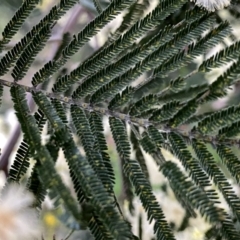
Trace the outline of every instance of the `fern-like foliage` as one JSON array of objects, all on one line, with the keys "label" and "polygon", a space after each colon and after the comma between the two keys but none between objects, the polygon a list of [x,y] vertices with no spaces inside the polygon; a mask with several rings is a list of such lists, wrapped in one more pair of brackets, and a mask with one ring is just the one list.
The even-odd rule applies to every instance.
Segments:
[{"label": "fern-like foliage", "polygon": [[[23,135],[23,140],[19,146],[13,163],[10,168],[7,184],[13,181],[20,183],[24,178],[28,179],[26,187],[34,194],[36,200],[33,206],[41,211],[41,205],[48,194],[57,208],[61,207],[60,219],[67,227],[76,230],[88,228],[96,240],[119,239],[141,239],[142,231],[140,226],[138,237],[134,234],[114,190],[116,178],[112,164],[112,157],[108,150],[110,144],[105,132],[106,129],[110,130],[121,167],[120,172],[123,177],[124,199],[128,201],[130,213],[134,213],[134,196],[139,198],[150,224],[153,221],[153,231],[157,240],[175,240],[175,236],[156,197],[150,181],[151,172],[148,168],[146,153],[153,158],[161,173],[165,176],[177,199],[186,211],[188,217],[196,218],[198,212],[211,224],[212,230],[205,234],[210,239],[216,231],[219,237],[229,240],[240,239],[239,229],[235,227],[233,218],[240,222],[240,201],[227,176],[231,176],[237,184],[240,180],[240,160],[232,146],[239,148],[240,107],[238,103],[231,104],[217,111],[203,112],[205,106],[220,98],[228,96],[229,89],[239,83],[240,65],[240,45],[238,40],[233,41],[215,54],[205,57],[210,50],[231,37],[232,27],[228,21],[219,20],[219,15],[197,7],[184,0],[157,0],[155,5],[147,1],[111,0],[105,10],[101,1],[93,0],[98,15],[74,36],[64,32],[62,41],[57,50],[54,58],[33,73],[27,86],[21,83],[21,79],[29,77],[28,71],[34,69],[33,63],[44,48],[57,21],[74,6],[79,2],[72,0],[62,0],[0,59],[0,76],[7,74],[12,76],[12,81],[0,78],[0,95],[2,100],[4,86],[9,88],[15,110]],[[83,61],[74,69],[62,69],[71,57],[120,14],[124,15],[121,24],[99,49]],[[4,51],[6,46],[13,38],[39,1],[25,0],[3,31],[0,43],[0,53]],[[60,149],[64,153],[76,198],[73,197],[54,166],[59,156]],[[223,67],[223,71],[210,82],[204,80],[204,74]],[[30,111],[26,99],[26,92],[30,93],[36,105],[35,114]],[[213,145],[225,169],[218,164],[209,149],[209,142]],[[219,206],[219,194],[225,199],[230,211]],[[178,164],[165,156],[164,151],[168,151],[178,160]],[[44,125],[48,126],[48,139],[43,143]],[[196,67],[193,63],[196,59],[201,62]],[[152,6],[150,13],[144,10]],[[32,168],[30,159],[35,160]],[[31,167],[31,174],[26,173]]]}]

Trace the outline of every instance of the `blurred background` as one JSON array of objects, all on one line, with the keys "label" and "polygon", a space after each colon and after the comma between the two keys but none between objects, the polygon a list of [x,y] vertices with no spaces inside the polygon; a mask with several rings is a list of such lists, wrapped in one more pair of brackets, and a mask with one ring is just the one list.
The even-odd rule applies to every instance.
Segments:
[{"label": "blurred background", "polygon": [[[175,233],[176,239],[180,240],[184,239],[203,240],[205,232],[210,229],[208,223],[199,216],[195,219],[189,218],[174,196],[162,174],[158,172],[158,168],[153,159],[148,155],[143,153],[145,157],[150,176],[150,179],[156,196],[170,225],[173,229]],[[55,26],[52,31],[52,35],[43,51],[37,56],[31,68],[23,79],[22,83],[31,87],[31,79],[34,73],[40,69],[43,65],[56,56],[57,51],[63,40],[63,36],[67,38],[83,29],[85,25],[98,15],[92,1],[86,0],[81,0],[79,5],[75,6],[65,15],[61,19]],[[8,171],[14,159],[22,137],[19,133],[19,127],[15,117],[11,99],[8,88],[4,88],[4,94],[3,103],[0,109],[0,147],[2,150],[2,156],[0,164],[0,188],[4,186]],[[120,201],[125,214],[127,218],[132,224],[134,233],[137,235],[142,231],[142,240],[149,240],[154,239],[153,230],[153,224],[149,225],[146,215],[138,198],[134,198],[132,207],[125,199],[125,190],[120,169],[120,162],[115,150],[115,146],[110,133],[108,124],[106,119],[104,119],[105,127],[105,133],[107,137],[109,151],[116,176],[115,192]],[[174,72],[159,85],[157,79],[146,87],[157,92],[158,92],[166,86],[169,80],[187,72],[190,72],[196,68],[204,58],[211,56],[224,47],[229,45],[240,38],[240,5],[236,1],[233,6],[226,10],[219,11],[216,15],[217,21],[229,20],[233,28],[232,36],[226,39],[213,49],[209,49],[207,53],[198,58],[191,64],[186,67]],[[61,69],[62,73],[67,73],[73,70],[83,61],[104,45],[110,36],[114,36],[115,30],[120,26],[126,11],[110,23],[98,34],[91,39],[87,45],[86,43],[76,55]],[[46,198],[43,207],[43,212],[41,216],[41,220],[43,228],[43,238],[46,240],[59,239],[66,239],[70,231],[63,226],[57,219],[58,210],[54,208],[50,199]],[[0,59],[35,25],[43,18],[58,1],[54,0],[42,0],[10,43],[6,45],[5,51],[0,54]],[[234,85],[226,97],[205,105],[200,111],[201,113],[223,108],[231,104],[238,104],[240,99],[240,85]],[[2,32],[5,26],[22,3],[20,0],[0,0],[0,32]],[[188,83],[188,87],[206,82],[215,80],[220,75],[224,69],[215,69],[209,74],[198,74],[189,79]],[[184,16],[186,9],[194,8],[194,3],[190,2],[183,6],[179,11],[169,17],[156,30],[149,33],[149,37],[156,33],[160,29],[169,24],[174,24],[180,21]],[[66,184],[73,190],[66,163],[63,154],[60,152],[56,167]],[[72,240],[78,239],[85,240],[92,239],[89,231],[74,231],[69,238]],[[148,6],[139,19],[148,13],[158,2],[154,0],[148,0]],[[177,161],[169,152],[163,151],[165,158]],[[212,146],[208,146],[215,157],[217,163],[221,165],[216,153]],[[106,0],[102,0],[100,3],[103,9],[110,3]],[[229,179],[233,184],[235,190],[239,195],[239,186]],[[9,81],[13,81],[11,75],[7,74],[3,78]],[[149,72],[140,78],[140,81],[148,77]],[[141,95],[146,89],[142,89],[139,93]],[[50,82],[49,88],[54,83]],[[227,207],[224,203],[223,207],[227,209]],[[129,208],[134,210],[130,213]],[[57,75],[52,78],[56,79]],[[23,180],[23,184],[27,177]],[[63,35],[69,33],[69,35]]]}]

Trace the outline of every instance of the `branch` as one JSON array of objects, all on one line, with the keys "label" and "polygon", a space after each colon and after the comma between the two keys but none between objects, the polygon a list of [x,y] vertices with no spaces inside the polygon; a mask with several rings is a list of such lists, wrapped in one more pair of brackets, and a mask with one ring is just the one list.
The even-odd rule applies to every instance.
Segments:
[{"label": "branch", "polygon": [[41,92],[51,99],[55,99],[65,104],[70,105],[75,105],[84,110],[89,112],[93,111],[104,116],[110,116],[115,117],[129,124],[131,124],[146,128],[151,125],[157,128],[160,132],[165,133],[174,132],[181,135],[185,138],[191,139],[196,138],[196,139],[205,141],[206,143],[210,143],[216,145],[222,144],[233,145],[240,145],[240,139],[230,139],[226,138],[221,140],[219,136],[213,136],[205,135],[199,132],[194,129],[193,131],[187,132],[181,129],[181,127],[177,128],[174,128],[163,124],[159,124],[159,123],[155,121],[151,121],[147,119],[135,117],[128,114],[123,113],[110,110],[107,108],[99,107],[95,105],[78,100],[74,99],[70,97],[63,96],[57,93],[50,93],[40,89],[33,87],[26,86],[15,82],[10,82],[4,79],[0,79],[0,84],[7,87],[18,86],[22,88],[27,92],[32,93]]}]

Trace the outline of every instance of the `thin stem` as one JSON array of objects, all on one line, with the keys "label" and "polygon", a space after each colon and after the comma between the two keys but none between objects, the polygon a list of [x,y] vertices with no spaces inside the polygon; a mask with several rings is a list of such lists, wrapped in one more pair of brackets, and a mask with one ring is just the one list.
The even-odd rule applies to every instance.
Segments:
[{"label": "thin stem", "polygon": [[73,234],[74,230],[71,230],[68,234],[64,239],[65,240],[69,239],[69,237]]}]

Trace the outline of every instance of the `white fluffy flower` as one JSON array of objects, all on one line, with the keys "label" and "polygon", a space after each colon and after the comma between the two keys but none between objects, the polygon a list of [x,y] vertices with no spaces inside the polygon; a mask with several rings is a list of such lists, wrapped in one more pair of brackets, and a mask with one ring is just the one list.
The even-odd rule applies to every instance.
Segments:
[{"label": "white fluffy flower", "polygon": [[[230,5],[230,0],[196,0],[196,4],[197,5],[200,7],[202,7],[211,12],[214,12],[216,10],[220,10]],[[195,1],[195,0],[189,0],[191,1]]]},{"label": "white fluffy flower", "polygon": [[3,191],[0,201],[0,240],[17,240],[22,239],[26,240],[39,239],[40,235],[40,224],[38,220],[37,213],[35,210],[30,207],[34,200],[33,195],[25,190],[22,186],[15,184],[9,184]]}]

